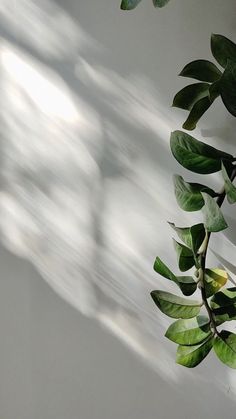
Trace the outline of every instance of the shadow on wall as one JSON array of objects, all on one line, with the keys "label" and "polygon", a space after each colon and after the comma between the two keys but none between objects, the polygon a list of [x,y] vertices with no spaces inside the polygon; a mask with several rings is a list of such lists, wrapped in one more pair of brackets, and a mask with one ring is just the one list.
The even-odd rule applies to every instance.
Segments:
[{"label": "shadow on wall", "polygon": [[[165,220],[183,224],[193,223],[193,217],[178,211],[175,203],[170,172],[181,171],[170,155],[168,142],[170,131],[176,127],[176,121],[162,106],[162,98],[152,81],[137,72],[124,76],[102,65],[103,55],[110,53],[83,30],[67,13],[52,2],[23,0],[18,3],[1,0],[1,81],[2,113],[0,219],[2,241],[10,250],[32,261],[44,277],[59,294],[86,315],[96,318],[137,352],[165,378],[174,382],[193,373],[174,365],[174,349],[162,336],[168,321],[153,306],[149,293],[159,282],[151,268],[157,253],[174,268],[175,262],[171,250],[170,230]],[[214,360],[194,373],[194,377],[208,382],[208,370],[213,364]],[[215,369],[214,385],[225,388],[225,371]],[[169,283],[162,282],[161,287],[169,290]],[[236,385],[233,380],[229,374],[230,385]],[[196,222],[200,218],[200,214],[194,214]]]}]

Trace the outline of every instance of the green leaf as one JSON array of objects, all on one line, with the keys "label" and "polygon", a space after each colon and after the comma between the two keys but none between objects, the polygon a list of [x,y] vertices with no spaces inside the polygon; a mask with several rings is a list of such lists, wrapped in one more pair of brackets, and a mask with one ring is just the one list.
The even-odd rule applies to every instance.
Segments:
[{"label": "green leaf", "polygon": [[159,257],[156,257],[154,264],[154,270],[161,275],[166,278],[171,280],[172,281],[176,282],[176,277],[169,269],[161,260]]},{"label": "green leaf", "polygon": [[192,250],[180,243],[173,239],[174,245],[177,255],[178,264],[180,271],[186,271],[193,267],[195,262],[194,257]]},{"label": "green leaf", "polygon": [[197,316],[200,311],[201,307],[201,303],[199,301],[186,299],[186,298],[179,297],[171,293],[157,290],[151,292],[151,296],[153,300],[157,306],[162,312],[170,317],[175,318],[181,318],[185,319],[190,318]]},{"label": "green leaf", "polygon": [[188,227],[183,228],[177,227],[176,227],[174,223],[169,222],[169,224],[177,234],[180,239],[191,249],[192,249],[192,239],[190,229],[192,228]]},{"label": "green leaf", "polygon": [[236,116],[236,62],[229,61],[220,81],[220,87],[221,97],[224,104],[228,111],[234,116]]},{"label": "green leaf", "polygon": [[219,80],[211,84],[209,90],[209,97],[212,103],[220,94],[220,85],[221,79],[219,79]]},{"label": "green leaf", "polygon": [[190,276],[177,276],[172,273],[167,266],[163,263],[159,257],[157,257],[154,264],[154,270],[162,276],[176,283],[179,287],[183,293],[183,294],[187,296],[191,295],[195,292],[197,285],[193,278]]},{"label": "green leaf", "polygon": [[236,287],[232,287],[220,291],[218,292],[212,297],[211,302],[211,308],[214,310],[220,308],[224,308],[226,309],[233,305],[236,305]]},{"label": "green leaf", "polygon": [[225,68],[227,65],[228,60],[236,61],[236,45],[230,40],[224,36],[217,34],[212,34],[211,39],[211,50],[213,55],[216,60],[221,66]]},{"label": "green leaf", "polygon": [[196,255],[199,248],[204,240],[205,236],[205,229],[203,224],[202,223],[194,225],[191,227],[179,228],[181,227],[176,227],[174,223],[169,223],[169,224],[174,230],[182,241],[186,244],[186,246],[190,248],[193,252]]},{"label": "green leaf", "polygon": [[197,316],[196,318],[184,320],[181,319],[176,321],[172,324],[170,326],[166,332],[165,336],[172,341],[178,344],[183,345],[194,345],[198,344],[202,342],[212,334],[210,327],[210,322],[208,317],[204,316]]},{"label": "green leaf", "polygon": [[231,204],[235,203],[236,201],[236,188],[231,181],[229,177],[226,169],[222,161],[222,174],[224,181],[224,186],[227,197],[228,202]]},{"label": "green leaf", "polygon": [[187,130],[194,130],[196,127],[197,123],[206,111],[208,110],[212,103],[209,96],[203,98],[196,102],[191,110],[187,119],[184,123],[182,127]]},{"label": "green leaf", "polygon": [[196,290],[197,286],[197,284],[191,276],[176,276],[177,280],[177,284],[185,296],[189,296],[193,294]]},{"label": "green leaf", "polygon": [[165,6],[170,0],[153,0],[153,3],[155,7],[159,7],[160,8]]},{"label": "green leaf", "polygon": [[224,330],[220,332],[220,335],[215,338],[213,346],[216,354],[219,359],[225,364],[230,367],[235,369],[236,367],[236,335],[231,332]]},{"label": "green leaf", "polygon": [[207,60],[203,60],[199,59],[192,62],[191,62],[185,66],[179,75],[185,77],[187,77],[199,80],[205,82],[214,82],[218,80],[221,76],[221,71],[211,62]]},{"label": "green leaf", "polygon": [[201,194],[203,191],[213,196],[216,196],[215,192],[206,186],[196,183],[189,183],[185,182],[183,178],[178,175],[174,175],[173,177],[175,192],[176,199],[181,209],[188,211],[196,211],[202,208],[204,204],[204,200]]},{"label": "green leaf", "polygon": [[208,298],[220,290],[226,283],[228,279],[228,276],[226,271],[216,268],[214,269],[205,269],[204,282],[204,286],[206,294],[207,299]]},{"label": "green leaf", "polygon": [[232,287],[232,288],[225,289],[216,293],[212,298],[210,304],[216,320],[218,324],[222,323],[226,321],[236,320],[236,287]]},{"label": "green leaf", "polygon": [[196,173],[204,174],[208,174],[216,172],[221,169],[221,161],[222,159],[233,161],[233,156],[216,149],[198,140],[186,133],[182,131],[175,131],[171,133],[170,144],[171,150],[173,155],[180,164],[187,169],[192,171]]},{"label": "green leaf", "polygon": [[120,8],[123,10],[131,10],[135,8],[139,4],[141,0],[122,0]]},{"label": "green leaf", "polygon": [[207,83],[195,83],[185,87],[182,89],[175,95],[172,106],[187,110],[191,110],[196,102],[205,97],[209,95],[209,84]]},{"label": "green leaf", "polygon": [[228,226],[217,203],[216,202],[211,196],[204,192],[202,192],[202,194],[205,204],[202,210],[203,212],[204,217],[205,221],[204,223],[207,230],[207,231],[212,232],[216,232],[221,231],[227,228]]},{"label": "green leaf", "polygon": [[193,346],[179,346],[177,350],[176,359],[177,363],[186,367],[191,368],[195,367],[207,356],[211,349],[213,344],[213,340],[211,337],[210,339],[206,341],[201,344]]}]

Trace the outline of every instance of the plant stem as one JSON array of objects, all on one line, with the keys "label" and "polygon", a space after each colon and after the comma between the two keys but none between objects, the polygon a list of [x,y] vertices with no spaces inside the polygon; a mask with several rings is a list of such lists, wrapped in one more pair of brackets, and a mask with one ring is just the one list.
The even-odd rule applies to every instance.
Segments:
[{"label": "plant stem", "polygon": [[[202,251],[200,255],[200,266],[201,276],[200,274],[201,294],[203,303],[207,311],[210,321],[211,326],[213,329],[215,334],[219,335],[218,334],[216,323],[214,317],[214,316],[208,303],[208,302],[204,285],[204,276],[205,272],[206,256],[210,238],[211,234],[210,232],[206,231],[206,235]],[[222,193],[220,193],[216,201],[216,202],[220,208],[221,207],[223,203],[226,196],[225,188]],[[234,166],[230,177],[231,182],[235,179],[236,175],[236,166]]]}]

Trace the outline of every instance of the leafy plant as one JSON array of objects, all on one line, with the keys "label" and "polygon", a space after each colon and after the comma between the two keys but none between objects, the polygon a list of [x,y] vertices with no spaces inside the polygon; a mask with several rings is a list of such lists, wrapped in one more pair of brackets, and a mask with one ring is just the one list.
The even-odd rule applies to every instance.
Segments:
[{"label": "leafy plant", "polygon": [[[158,308],[166,315],[177,320],[169,326],[165,336],[172,341],[178,344],[176,362],[190,368],[197,366],[208,354],[213,347],[217,356],[223,363],[232,368],[236,368],[236,334],[226,330],[218,331],[218,327],[227,321],[236,320],[236,288],[224,288],[228,280],[228,273],[222,269],[206,267],[206,259],[208,246],[211,234],[224,230],[228,226],[221,211],[221,207],[226,197],[231,205],[236,202],[236,187],[233,183],[236,176],[236,158],[226,152],[219,150],[200,141],[183,131],[175,131],[171,133],[170,144],[171,151],[175,159],[186,169],[198,174],[209,174],[221,171],[223,184],[222,191],[216,192],[207,186],[197,183],[188,183],[179,175],[174,175],[174,185],[176,200],[181,209],[188,211],[195,211],[202,210],[203,222],[189,227],[178,227],[173,223],[169,223],[182,243],[174,240],[174,247],[176,251],[179,270],[185,272],[194,267],[194,274],[186,276],[174,275],[158,256],[155,261],[154,269],[158,274],[176,284],[185,296],[183,298],[168,292],[157,290],[151,292],[152,299]],[[186,86],[175,95],[173,105],[189,111],[188,117],[183,125],[184,129],[193,130],[201,117],[217,98],[220,97],[228,111],[236,117],[236,46],[232,41],[221,35],[211,35],[211,50],[214,57],[223,69],[221,70],[212,62],[205,60],[197,60],[187,64],[179,75],[199,80],[199,82]],[[201,300],[191,299],[185,297],[194,294],[198,287],[201,293]],[[204,308],[206,313],[201,313]]]},{"label": "leafy plant", "polygon": [[[141,0],[122,0],[121,5],[122,6],[120,6],[122,10],[131,10],[137,7]],[[152,0],[154,6],[160,8],[165,6],[170,0]]]},{"label": "leafy plant", "polygon": [[183,125],[183,129],[190,130],[195,129],[197,123],[202,116],[206,112],[216,99],[220,96],[227,110],[234,116],[236,116],[236,93],[235,89],[236,79],[236,46],[232,41],[221,35],[213,34],[211,38],[211,47],[212,55],[223,69],[223,73],[215,64],[207,60],[196,60],[186,65],[181,72],[179,76],[196,79],[200,82],[188,85],[179,91],[175,96],[173,102],[173,106],[189,111],[189,115]]}]

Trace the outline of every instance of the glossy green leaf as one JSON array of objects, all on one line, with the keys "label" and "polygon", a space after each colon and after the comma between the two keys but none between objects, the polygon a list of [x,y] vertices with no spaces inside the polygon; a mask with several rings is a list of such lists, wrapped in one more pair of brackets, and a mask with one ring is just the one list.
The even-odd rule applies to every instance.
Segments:
[{"label": "glossy green leaf", "polygon": [[154,264],[154,270],[162,276],[176,283],[179,287],[183,293],[184,295],[188,296],[193,294],[196,290],[197,285],[193,278],[190,276],[177,276],[173,274],[167,266],[163,263],[159,257],[157,257]]},{"label": "glossy green leaf", "polygon": [[223,363],[232,368],[236,369],[236,335],[231,332],[224,330],[222,331],[221,331],[219,336],[216,337],[213,344],[214,350],[217,356]]},{"label": "glossy green leaf", "polygon": [[177,255],[178,264],[180,271],[184,272],[185,271],[189,270],[192,266],[193,267],[195,262],[192,250],[180,243],[173,239],[174,245]]},{"label": "glossy green leaf", "polygon": [[180,297],[175,295],[167,292],[156,290],[151,292],[151,296],[153,300],[157,306],[163,313],[172,318],[181,318],[185,319],[189,318],[196,317],[200,311],[201,307],[201,302]]},{"label": "glossy green leaf", "polygon": [[160,8],[165,6],[170,0],[153,0],[153,3],[155,7],[159,7]]},{"label": "glossy green leaf", "polygon": [[224,186],[227,197],[229,203],[232,204],[236,202],[236,188],[231,181],[229,177],[226,169],[222,161],[222,174],[224,181]]},{"label": "glossy green leaf", "polygon": [[137,6],[140,2],[142,0],[122,0],[120,8],[123,10],[131,10],[137,7]]},{"label": "glossy green leaf", "polygon": [[216,195],[214,191],[207,187],[207,186],[196,183],[191,183],[185,182],[183,178],[178,175],[174,175],[173,177],[175,193],[176,199],[181,209],[188,211],[196,211],[202,208],[204,204],[204,200],[200,192],[206,192],[214,197]]},{"label": "glossy green leaf", "polygon": [[227,65],[228,60],[236,61],[236,44],[224,36],[217,34],[212,34],[211,39],[211,50],[213,55],[216,60],[221,66],[225,68]]},{"label": "glossy green leaf", "polygon": [[209,84],[207,83],[195,83],[185,87],[182,89],[175,95],[172,106],[187,110],[191,110],[196,102],[203,98],[208,96],[209,94]]},{"label": "glossy green leaf", "polygon": [[228,276],[226,271],[216,268],[214,269],[205,269],[204,282],[204,286],[206,294],[207,299],[208,298],[220,290],[226,283],[228,279]]},{"label": "glossy green leaf", "polygon": [[215,316],[216,320],[218,324],[222,323],[226,321],[236,320],[236,287],[232,287],[232,288],[225,289],[218,292],[212,297],[210,305]]},{"label": "glossy green leaf", "polygon": [[204,224],[201,223],[194,225],[190,227],[180,228],[181,227],[176,227],[174,223],[169,223],[169,224],[174,230],[182,241],[186,244],[186,246],[190,248],[196,256],[198,250],[200,247],[205,237],[205,229]]},{"label": "glossy green leaf", "polygon": [[236,62],[229,61],[226,68],[220,81],[220,91],[222,100],[225,106],[230,113],[234,116],[236,116]]},{"label": "glossy green leaf", "polygon": [[178,320],[171,324],[166,332],[165,336],[172,341],[178,344],[183,345],[194,345],[198,344],[202,342],[209,337],[212,333],[210,327],[210,322],[208,317],[204,316],[197,316],[196,318],[183,320],[183,319]]},{"label": "glossy green leaf", "polygon": [[207,60],[200,59],[192,62],[191,62],[185,66],[179,75],[185,77],[196,79],[200,81],[207,82],[214,82],[220,78],[222,73],[221,72],[216,66],[216,65],[211,62]]},{"label": "glossy green leaf", "polygon": [[159,257],[156,257],[154,264],[154,270],[158,273],[164,277],[173,281],[176,282],[176,277],[170,270],[161,260]]},{"label": "glossy green leaf", "polygon": [[202,192],[203,199],[205,204],[203,208],[202,209],[204,217],[204,224],[208,232],[216,232],[221,231],[227,228],[228,226],[217,203],[216,202],[208,193]]},{"label": "glossy green leaf", "polygon": [[207,356],[211,349],[213,344],[213,339],[211,338],[206,341],[198,345],[192,346],[179,346],[177,350],[176,358],[176,362],[179,364],[189,368],[193,368],[203,361],[203,359]]},{"label": "glossy green leaf", "polygon": [[191,110],[187,119],[184,123],[182,127],[187,130],[194,130],[196,127],[197,123],[207,110],[208,110],[212,103],[209,96],[203,98],[196,102]]},{"label": "glossy green leaf", "polygon": [[233,156],[216,149],[198,140],[186,133],[182,131],[175,131],[171,133],[170,144],[171,150],[173,155],[180,164],[187,169],[192,171],[196,173],[204,174],[208,174],[216,172],[221,169],[221,160],[225,159],[226,160],[233,161]]}]

